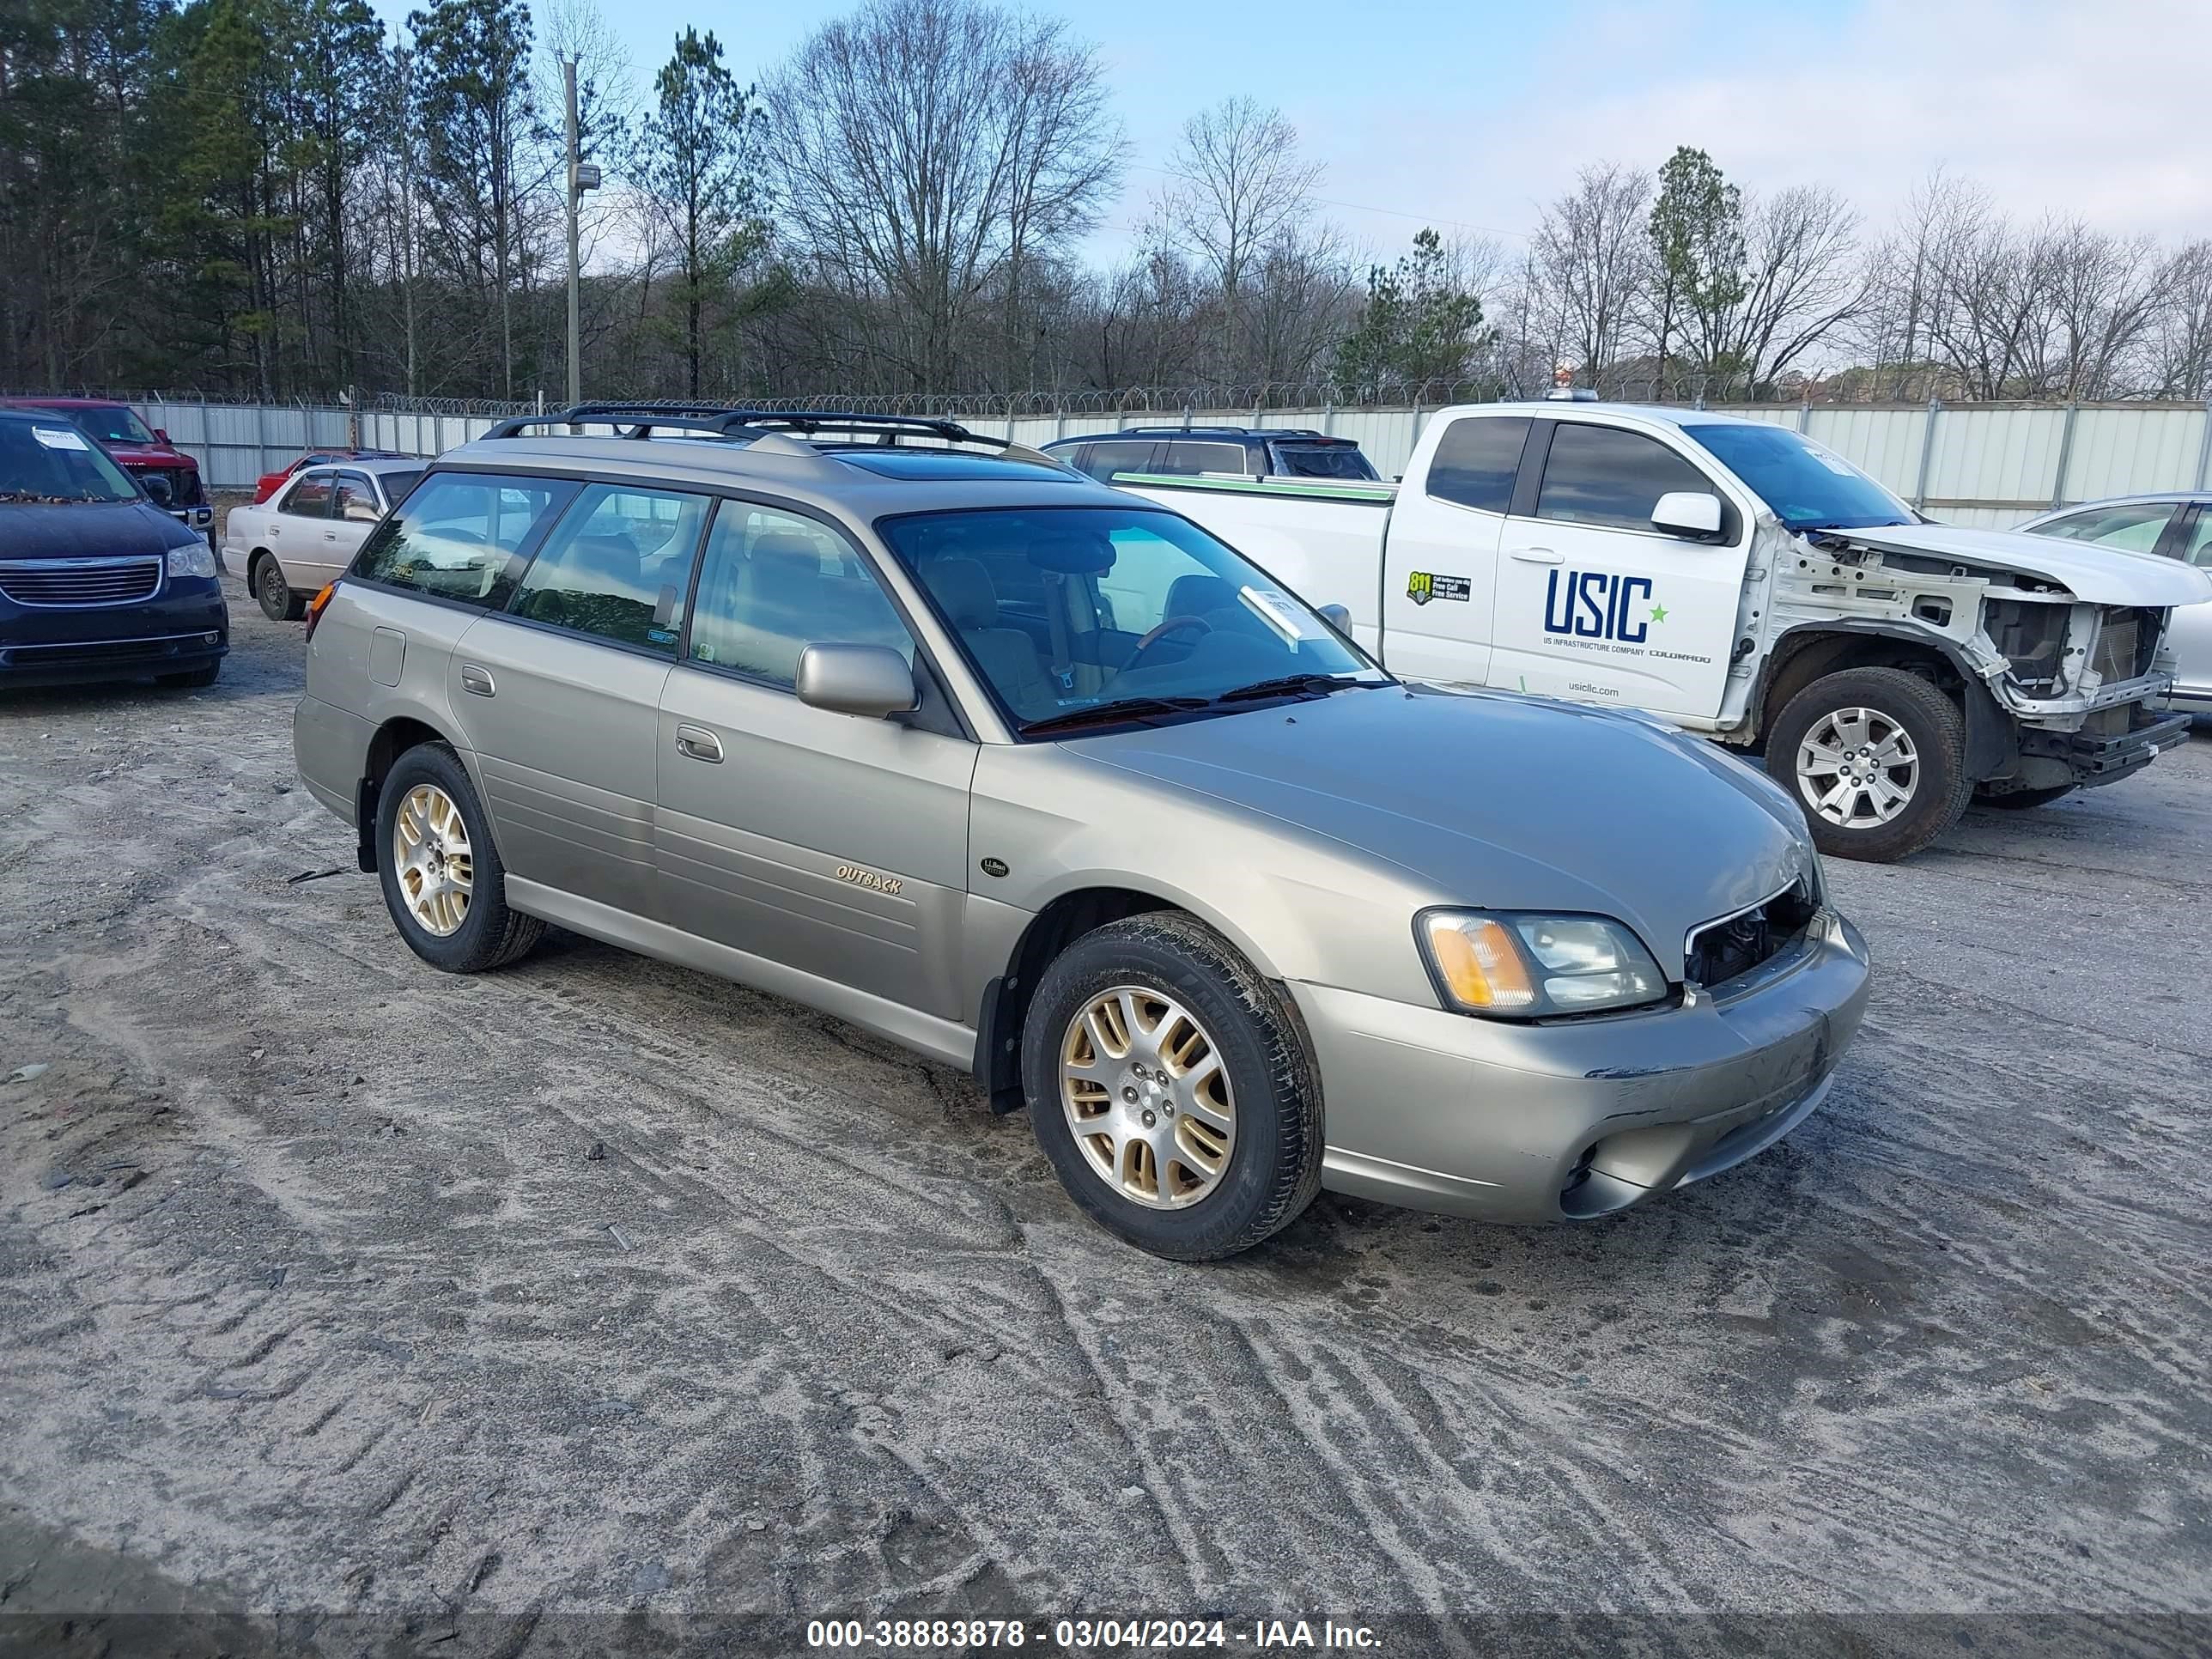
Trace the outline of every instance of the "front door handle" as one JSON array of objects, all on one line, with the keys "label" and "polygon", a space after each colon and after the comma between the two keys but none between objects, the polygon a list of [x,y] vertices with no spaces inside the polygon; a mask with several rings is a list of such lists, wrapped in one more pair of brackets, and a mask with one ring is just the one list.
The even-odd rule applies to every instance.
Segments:
[{"label": "front door handle", "polygon": [[489,698],[495,696],[495,684],[489,672],[478,665],[469,665],[462,666],[459,672],[459,682],[464,691],[477,696]]},{"label": "front door handle", "polygon": [[718,737],[711,730],[694,725],[680,724],[675,727],[674,742],[678,751],[689,757],[709,763],[720,763],[724,758],[722,747]]},{"label": "front door handle", "polygon": [[325,540],[335,542],[338,539],[336,531],[325,531]]},{"label": "front door handle", "polygon": [[1511,558],[1520,562],[1547,565],[1557,565],[1563,562],[1562,556],[1553,550],[1547,547],[1532,546],[1513,550],[1510,554]]}]

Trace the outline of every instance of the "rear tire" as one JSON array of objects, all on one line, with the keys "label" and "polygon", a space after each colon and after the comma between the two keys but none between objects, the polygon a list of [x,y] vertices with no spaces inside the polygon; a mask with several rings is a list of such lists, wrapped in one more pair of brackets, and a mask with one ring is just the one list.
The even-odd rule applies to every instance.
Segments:
[{"label": "rear tire", "polygon": [[2079,787],[2075,782],[2039,788],[2017,789],[2007,792],[1992,792],[1986,786],[1975,787],[1972,797],[1973,804],[1979,806],[2010,811],[2032,809],[2049,804],[2075,793]]},{"label": "rear tire", "polygon": [[[1279,994],[1215,931],[1182,912],[1152,912],[1104,926],[1079,939],[1046,969],[1024,1022],[1022,1076],[1037,1141],[1075,1204],[1107,1230],[1148,1253],[1185,1262],[1218,1260],[1255,1246],[1294,1220],[1319,1190],[1323,1143],[1319,1087],[1292,1017]],[[1103,1041],[1093,1017],[1103,1004],[1135,1010],[1134,1020],[1105,1017]]]},{"label": "rear tire", "polygon": [[1964,766],[1965,729],[1959,706],[1929,681],[1895,667],[1862,667],[1826,675],[1793,696],[1769,730],[1766,767],[1804,809],[1814,841],[1825,854],[1863,861],[1892,862],[1920,850],[1959,819],[1972,790]]},{"label": "rear tire", "polygon": [[422,744],[402,752],[382,782],[378,795],[375,860],[388,909],[403,939],[421,959],[446,972],[471,974],[500,968],[525,956],[543,935],[544,922],[509,908],[504,896],[504,871],[483,811],[465,768],[452,749],[442,744]]},{"label": "rear tire", "polygon": [[252,567],[252,586],[263,612],[273,621],[297,621],[304,615],[305,600],[291,589],[275,556],[263,554]]}]

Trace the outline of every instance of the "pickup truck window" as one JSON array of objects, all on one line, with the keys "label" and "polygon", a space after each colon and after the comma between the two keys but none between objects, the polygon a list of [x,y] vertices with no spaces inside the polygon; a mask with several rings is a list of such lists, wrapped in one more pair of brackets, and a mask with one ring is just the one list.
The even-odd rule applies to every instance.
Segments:
[{"label": "pickup truck window", "polygon": [[[1913,515],[1903,501],[1843,459],[1782,427],[1746,422],[1713,422],[1684,426],[1684,434],[1711,454],[1753,490],[1791,531],[1909,524]],[[1675,488],[1711,488],[1702,483]]]},{"label": "pickup truck window", "polygon": [[1429,468],[1427,494],[1435,498],[1501,514],[1507,511],[1531,421],[1525,418],[1474,416],[1454,421],[1443,434]]},{"label": "pickup truck window", "polygon": [[1536,508],[1539,518],[1642,531],[1651,530],[1651,514],[1661,495],[1675,491],[1715,493],[1711,481],[1676,452],[1653,438],[1623,428],[1584,422],[1561,422],[1553,434]]}]

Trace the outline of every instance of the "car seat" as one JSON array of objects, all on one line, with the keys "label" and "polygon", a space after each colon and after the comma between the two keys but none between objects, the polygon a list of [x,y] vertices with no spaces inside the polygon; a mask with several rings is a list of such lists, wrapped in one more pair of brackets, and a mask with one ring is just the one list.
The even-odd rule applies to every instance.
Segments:
[{"label": "car seat", "polygon": [[939,559],[921,568],[921,575],[982,672],[1020,720],[1039,719],[1055,712],[1057,701],[1051,679],[1030,637],[1020,629],[999,627],[999,604],[995,587],[985,567],[975,560],[957,556]]}]

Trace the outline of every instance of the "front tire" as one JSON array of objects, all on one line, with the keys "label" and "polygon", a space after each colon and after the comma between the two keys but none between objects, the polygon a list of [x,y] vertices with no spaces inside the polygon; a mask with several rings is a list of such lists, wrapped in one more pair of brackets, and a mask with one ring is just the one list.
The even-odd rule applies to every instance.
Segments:
[{"label": "front tire", "polygon": [[1045,970],[1024,1022],[1022,1074],[1036,1139],[1070,1196],[1094,1220],[1137,1248],[1169,1259],[1194,1262],[1224,1258],[1255,1246],[1292,1221],[1319,1190],[1322,1142],[1319,1090],[1304,1044],[1280,995],[1212,929],[1182,913],[1158,911],[1106,925],[1078,939]]},{"label": "front tire", "polygon": [[221,671],[221,658],[197,668],[156,676],[156,684],[161,687],[173,689],[204,689],[216,684]]},{"label": "front tire", "polygon": [[1965,725],[1957,704],[1926,679],[1895,667],[1864,667],[1840,671],[1815,681],[1789,701],[1770,730],[1766,749],[1767,769],[1797,799],[1822,853],[1857,860],[1889,863],[1918,851],[1959,820],[1972,787],[1965,771]]},{"label": "front tire", "polygon": [[465,768],[453,750],[444,744],[424,744],[403,752],[379,788],[376,859],[387,908],[402,938],[420,958],[448,973],[476,973],[503,966],[528,953],[543,934],[544,921],[510,909],[504,897],[504,872],[487,819]]},{"label": "front tire", "polygon": [[305,600],[291,589],[276,556],[264,554],[253,570],[252,586],[255,596],[265,616],[275,621],[297,621],[304,616]]}]

